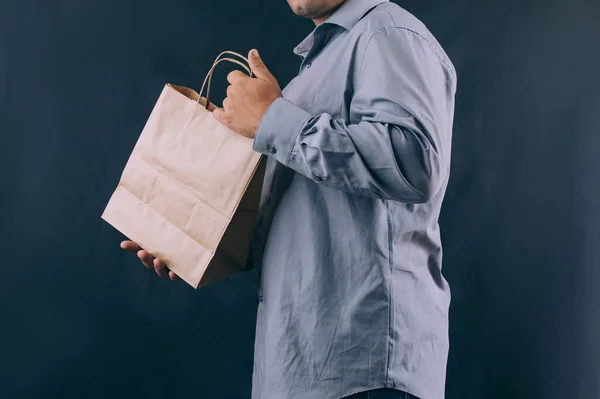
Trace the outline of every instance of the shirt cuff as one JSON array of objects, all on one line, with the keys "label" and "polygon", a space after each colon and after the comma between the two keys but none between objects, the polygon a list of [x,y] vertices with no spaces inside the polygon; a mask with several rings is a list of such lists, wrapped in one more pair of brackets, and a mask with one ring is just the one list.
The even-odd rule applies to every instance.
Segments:
[{"label": "shirt cuff", "polygon": [[253,144],[253,150],[275,158],[279,162],[287,166],[298,136],[302,128],[312,116],[311,114],[282,97],[280,97],[272,103],[263,116],[256,133]]}]

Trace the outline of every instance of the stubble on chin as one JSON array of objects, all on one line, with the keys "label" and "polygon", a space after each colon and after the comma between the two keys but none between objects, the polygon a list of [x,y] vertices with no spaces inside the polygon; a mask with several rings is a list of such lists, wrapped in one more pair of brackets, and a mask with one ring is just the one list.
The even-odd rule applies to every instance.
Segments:
[{"label": "stubble on chin", "polygon": [[315,19],[321,18],[330,13],[330,10],[324,5],[322,0],[289,0],[288,2],[296,15],[306,18]]}]

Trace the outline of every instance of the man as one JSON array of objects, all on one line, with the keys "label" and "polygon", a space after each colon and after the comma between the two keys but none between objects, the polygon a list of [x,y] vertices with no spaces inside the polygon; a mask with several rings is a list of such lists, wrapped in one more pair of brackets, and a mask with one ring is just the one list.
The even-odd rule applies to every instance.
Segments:
[{"label": "man", "polygon": [[[313,19],[317,28],[294,50],[302,59],[299,75],[283,90],[254,50],[248,55],[255,79],[236,71],[228,75],[229,86],[223,108],[214,110],[214,117],[237,132],[254,139],[254,149],[269,156],[258,225],[252,249],[253,265],[260,278],[260,300],[257,320],[252,398],[259,399],[415,398],[443,399],[448,348],[448,312],[450,291],[441,273],[442,254],[438,218],[449,175],[456,72],[443,49],[423,24],[405,10],[386,0],[288,0],[295,14]],[[144,264],[161,275],[177,278],[162,262],[129,241],[121,246],[138,254]]]}]

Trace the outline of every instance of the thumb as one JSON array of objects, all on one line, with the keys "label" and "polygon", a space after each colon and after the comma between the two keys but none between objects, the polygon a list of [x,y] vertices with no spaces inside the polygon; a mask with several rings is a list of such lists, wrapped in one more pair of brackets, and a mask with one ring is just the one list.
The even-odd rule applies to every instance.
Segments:
[{"label": "thumb", "polygon": [[261,58],[256,49],[250,51],[248,59],[249,59],[250,68],[257,78],[264,80],[276,80],[267,68]]}]

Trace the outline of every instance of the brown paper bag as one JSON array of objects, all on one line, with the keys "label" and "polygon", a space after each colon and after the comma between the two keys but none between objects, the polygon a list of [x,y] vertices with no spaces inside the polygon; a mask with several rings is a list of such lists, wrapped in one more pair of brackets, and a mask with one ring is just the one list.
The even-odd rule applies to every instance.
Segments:
[{"label": "brown paper bag", "polygon": [[[235,133],[216,120],[208,109],[211,78],[215,66],[224,60],[240,64],[251,75],[249,67],[234,59],[220,57],[231,53],[249,62],[238,53],[224,52],[215,61],[205,79],[199,94],[189,88],[166,84],[136,144],[121,176],[119,183],[102,215],[103,219],[154,256],[163,259],[168,267],[190,285],[197,288],[240,270],[244,267],[257,214],[264,169],[260,154],[252,150],[252,140]],[[206,98],[201,96],[208,81]]]}]

